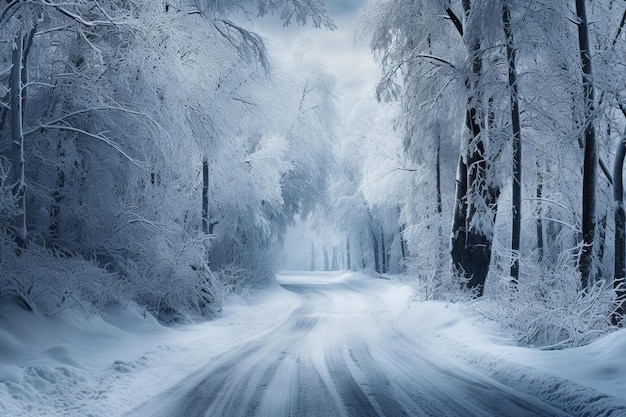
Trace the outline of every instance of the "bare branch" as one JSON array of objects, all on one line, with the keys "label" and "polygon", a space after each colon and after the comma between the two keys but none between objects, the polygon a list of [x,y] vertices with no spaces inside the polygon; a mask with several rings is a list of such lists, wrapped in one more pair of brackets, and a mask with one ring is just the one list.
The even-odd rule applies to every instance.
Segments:
[{"label": "bare branch", "polygon": [[614,48],[622,32],[624,27],[626,24],[626,9],[625,9],[620,22],[617,32],[612,42],[612,45]]},{"label": "bare branch", "polygon": [[[220,19],[214,22],[213,24],[216,30],[226,39],[242,54],[246,57],[250,55],[250,52],[260,62],[263,68],[267,71],[270,66],[267,57],[265,44],[262,38],[255,33],[247,30],[239,26],[228,20]],[[238,45],[235,41],[235,37],[230,32],[235,32],[239,38],[240,42]],[[218,22],[223,24],[226,30],[224,30],[218,26]]]},{"label": "bare branch", "polygon": [[450,67],[454,69],[456,69],[457,68],[453,64],[446,60],[442,58],[433,55],[427,54],[418,54],[413,57],[420,58],[429,59],[439,63]]},{"label": "bare branch", "polygon": [[463,28],[461,21],[451,8],[447,7],[449,8],[446,8],[446,12],[448,16],[453,23],[454,25],[461,37],[463,37],[464,33]]},{"label": "bare branch", "polygon": [[13,7],[19,3],[19,0],[14,0],[10,2],[9,3],[6,7],[5,7],[0,15],[0,23],[2,22],[7,15],[7,14]]}]

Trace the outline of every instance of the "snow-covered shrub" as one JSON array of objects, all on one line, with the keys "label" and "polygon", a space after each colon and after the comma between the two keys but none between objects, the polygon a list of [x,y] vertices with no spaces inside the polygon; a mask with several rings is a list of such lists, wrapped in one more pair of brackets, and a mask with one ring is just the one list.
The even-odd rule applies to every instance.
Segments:
[{"label": "snow-covered shrub", "polygon": [[407,276],[406,280],[414,289],[414,297],[419,301],[436,300],[450,302],[456,302],[469,301],[475,297],[476,291],[468,288],[466,284],[467,278],[451,273],[449,267],[442,270],[432,269],[423,269],[420,264],[414,260],[410,260],[406,262]]},{"label": "snow-covered shrub", "polygon": [[57,251],[34,245],[26,249],[18,248],[14,241],[3,238],[0,242],[0,297],[17,299],[26,308],[32,310],[36,309],[48,315],[54,315],[68,308],[80,308],[87,314],[93,313],[108,305],[125,303],[128,299],[128,285],[118,274],[109,272],[92,261],[74,257],[68,257]]},{"label": "snow-covered shrub", "polygon": [[525,266],[517,288],[513,288],[508,277],[491,284],[494,286],[487,299],[478,301],[473,305],[479,312],[510,330],[516,335],[519,342],[547,348],[558,348],[584,345],[613,330],[610,319],[616,305],[612,283],[602,280],[591,286],[585,291],[581,290],[580,274],[574,263],[569,262],[564,255],[561,261],[553,268],[549,270],[533,264]]},{"label": "snow-covered shrub", "polygon": [[157,229],[142,245],[135,245],[118,260],[116,267],[124,271],[129,281],[136,301],[163,322],[180,321],[187,321],[194,318],[216,316],[228,291],[205,263],[206,253],[203,239],[195,238],[180,229]]},{"label": "snow-covered shrub", "polygon": [[231,264],[224,267],[216,272],[217,276],[223,287],[232,289],[232,292],[239,294],[245,293],[257,283],[253,275],[248,271],[233,264]]},{"label": "snow-covered shrub", "polygon": [[19,211],[8,182],[8,163],[5,158],[0,158],[0,297],[3,301],[15,300],[26,309],[37,310],[49,315],[54,315],[68,308],[80,308],[88,315],[99,310],[108,305],[125,303],[129,297],[127,284],[118,274],[110,272],[95,262],[60,250],[48,248],[33,242],[25,248],[19,247],[14,240],[13,221]]}]

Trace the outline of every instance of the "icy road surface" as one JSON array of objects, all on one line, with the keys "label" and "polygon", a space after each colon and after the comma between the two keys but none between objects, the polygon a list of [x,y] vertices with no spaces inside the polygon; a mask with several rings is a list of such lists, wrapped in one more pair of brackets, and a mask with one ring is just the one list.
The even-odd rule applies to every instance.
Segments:
[{"label": "icy road surface", "polygon": [[567,414],[541,401],[491,379],[440,353],[433,347],[420,342],[419,335],[408,335],[394,328],[391,309],[367,286],[356,280],[346,280],[323,274],[279,276],[280,286],[300,296],[303,304],[279,327],[261,336],[239,349],[222,356],[131,412],[129,416],[269,416],[273,417],[284,416],[499,416],[563,416]]}]

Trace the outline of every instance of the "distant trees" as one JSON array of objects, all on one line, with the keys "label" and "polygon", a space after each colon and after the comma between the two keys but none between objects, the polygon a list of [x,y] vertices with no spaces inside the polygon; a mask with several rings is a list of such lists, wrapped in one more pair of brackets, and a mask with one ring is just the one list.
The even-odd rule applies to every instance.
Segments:
[{"label": "distant trees", "polygon": [[[390,106],[377,111],[375,102],[365,99],[354,107],[344,122],[341,146],[336,149],[338,157],[338,170],[333,177],[331,191],[337,225],[346,238],[346,260],[347,268],[368,270],[378,273],[396,273],[404,268],[403,241],[399,225],[401,213],[405,201],[398,203],[398,193],[405,184],[400,182],[407,170],[405,158],[401,156],[401,138],[393,132],[392,123],[395,107]],[[410,199],[410,193],[405,196]]]}]

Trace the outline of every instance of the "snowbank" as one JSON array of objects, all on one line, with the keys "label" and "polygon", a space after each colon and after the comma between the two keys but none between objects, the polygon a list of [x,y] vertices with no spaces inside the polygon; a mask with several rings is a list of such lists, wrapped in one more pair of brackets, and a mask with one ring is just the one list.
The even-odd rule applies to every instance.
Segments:
[{"label": "snowbank", "polygon": [[411,288],[399,284],[389,285],[382,280],[371,285],[378,287],[377,293],[396,314],[394,323],[398,329],[410,335],[430,348],[462,362],[504,384],[537,397],[576,416],[626,416],[626,362],[624,358],[626,351],[626,329],[606,336],[586,346],[562,350],[544,351],[527,347],[516,346],[513,338],[506,334],[494,323],[482,318],[468,306],[431,301],[421,302],[411,302]]},{"label": "snowbank", "polygon": [[[300,304],[298,296],[276,285],[257,293],[248,301],[238,297],[230,298],[222,319],[193,326],[164,327],[137,308],[109,311],[102,317],[85,317],[79,312],[67,311],[55,317],[48,317],[13,309],[0,310],[0,416],[120,416],[181,380],[208,363],[281,325]],[[503,333],[497,325],[482,318],[467,306],[434,302],[414,302],[410,287],[393,280],[375,279],[361,274],[327,275],[313,274],[309,279],[335,280],[376,295],[383,301],[396,329],[447,360],[456,361],[515,389],[538,397],[576,416],[626,416],[626,329],[612,334],[586,346],[558,351],[543,351],[515,345],[513,338]],[[287,274],[281,276],[280,282],[289,283],[292,278]]]},{"label": "snowbank", "polygon": [[299,298],[275,285],[255,294],[249,302],[239,297],[231,297],[221,319],[197,325],[173,327],[164,327],[137,308],[109,311],[102,317],[85,317],[80,311],[66,311],[56,317],[49,317],[12,308],[0,312],[0,416],[110,416],[121,415],[191,373],[200,366],[281,324],[299,304]]}]

